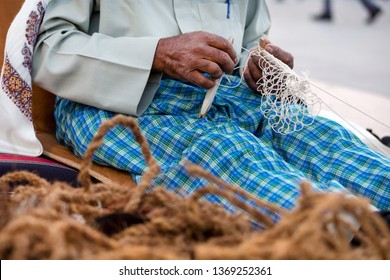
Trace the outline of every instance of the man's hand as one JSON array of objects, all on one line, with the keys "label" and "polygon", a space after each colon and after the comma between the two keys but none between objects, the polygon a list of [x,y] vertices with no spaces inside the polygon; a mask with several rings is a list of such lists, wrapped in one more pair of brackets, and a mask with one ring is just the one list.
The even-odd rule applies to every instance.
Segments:
[{"label": "man's hand", "polygon": [[[176,79],[187,81],[206,89],[212,88],[215,84],[214,80],[219,78],[225,73],[231,73],[238,61],[236,53],[231,43],[225,38],[206,32],[193,32],[167,38],[160,39],[156,51],[152,68],[153,71],[162,72]],[[209,74],[210,78],[203,75],[205,73]]]},{"label": "man's hand", "polygon": [[[246,82],[249,88],[256,92],[260,92],[256,83],[262,76],[262,72],[259,66],[260,61],[260,57],[253,53],[249,58],[247,67],[243,74]],[[287,65],[292,69],[294,65],[294,60],[292,55],[279,47],[273,44],[266,40],[264,49]]]}]

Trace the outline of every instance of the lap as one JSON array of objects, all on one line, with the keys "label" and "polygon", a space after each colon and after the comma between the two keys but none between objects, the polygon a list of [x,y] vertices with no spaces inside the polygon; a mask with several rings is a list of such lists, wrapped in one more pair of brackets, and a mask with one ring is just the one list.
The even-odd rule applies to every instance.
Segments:
[{"label": "lap", "polygon": [[[260,98],[242,88],[232,94],[228,89],[216,99],[206,119],[201,119],[197,117],[204,94],[193,88],[184,87],[178,96],[170,84],[166,83],[156,95],[155,99],[144,115],[138,118],[141,129],[148,140],[152,152],[163,169],[162,173],[155,181],[156,185],[164,185],[169,189],[184,196],[205,185],[206,181],[188,176],[182,167],[185,161],[196,163],[226,181],[240,186],[246,190],[268,201],[288,209],[294,206],[299,195],[299,183],[305,179],[311,180],[317,191],[331,191],[352,192],[372,197],[375,204],[389,207],[389,191],[383,189],[390,185],[390,178],[385,173],[387,169],[389,175],[390,163],[363,145],[358,139],[334,122],[319,117],[312,125],[300,131],[287,135],[276,134],[270,127],[259,112],[258,107]],[[57,132],[59,140],[72,149],[81,156],[102,122],[112,117],[114,113],[108,112],[63,100],[58,102],[56,115],[59,126]],[[96,152],[95,161],[129,171],[138,182],[146,166],[139,148],[128,129],[116,127],[106,136],[104,145]],[[216,197],[210,196],[207,200],[219,202],[232,211],[232,206]],[[362,181],[365,185],[374,184],[370,187],[362,187]]]}]

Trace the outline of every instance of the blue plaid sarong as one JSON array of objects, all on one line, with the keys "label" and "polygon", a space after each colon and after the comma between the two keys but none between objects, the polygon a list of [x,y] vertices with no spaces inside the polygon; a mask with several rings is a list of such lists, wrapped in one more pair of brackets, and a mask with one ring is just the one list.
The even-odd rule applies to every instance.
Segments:
[{"label": "blue plaid sarong", "polygon": [[[148,140],[152,153],[162,168],[162,174],[155,179],[154,185],[161,185],[184,197],[207,183],[202,179],[190,177],[182,167],[187,160],[204,168],[223,180],[239,186],[260,198],[288,210],[294,207],[300,194],[299,183],[304,179],[312,181],[314,190],[323,192],[334,191],[352,194],[369,198],[372,204],[380,209],[390,209],[390,160],[370,149],[352,134],[335,122],[318,116],[313,123],[300,131],[285,135],[275,133],[259,110],[261,99],[243,84],[233,89],[221,86],[210,110],[205,119],[199,119],[198,114],[206,91],[191,85],[168,79],[163,81],[149,108],[138,120],[141,129]],[[77,155],[82,156],[101,123],[113,117],[115,113],[106,111],[58,98],[56,104],[57,138]],[[106,135],[104,143],[95,153],[94,161],[129,171],[138,183],[146,165],[139,147],[128,128],[117,126]],[[221,204],[229,211],[236,211],[235,207],[225,200],[213,195],[207,195],[204,199]],[[276,222],[279,216],[269,213]],[[238,82],[237,77],[231,77],[233,83]]]}]

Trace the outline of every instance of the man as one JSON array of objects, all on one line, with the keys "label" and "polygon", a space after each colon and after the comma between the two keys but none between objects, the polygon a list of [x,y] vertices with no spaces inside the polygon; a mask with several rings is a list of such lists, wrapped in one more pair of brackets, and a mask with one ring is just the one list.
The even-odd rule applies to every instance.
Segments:
[{"label": "man", "polygon": [[[268,34],[270,26],[270,17],[265,1],[259,0],[224,1],[220,0],[160,0],[142,1],[120,0],[78,0],[60,1],[52,0],[48,5],[34,54],[33,77],[36,83],[59,96],[56,103],[57,138],[81,157],[102,122],[119,113],[137,116],[141,129],[148,140],[153,154],[162,168],[162,174],[155,179],[154,185],[161,185],[184,196],[205,185],[203,180],[189,176],[182,166],[188,161],[200,165],[215,175],[283,208],[292,209],[300,192],[298,185],[302,180],[311,180],[316,191],[337,191],[369,197],[374,205],[381,209],[390,209],[390,160],[370,150],[353,135],[334,122],[321,118],[301,131],[285,135],[275,134],[260,111],[261,94],[256,83],[262,75],[258,66],[259,58],[255,55],[248,57],[248,50],[257,47],[260,37]],[[127,128],[116,127],[106,137],[105,142],[95,155],[95,161],[128,170],[138,182],[146,167],[138,146]],[[206,91],[215,85],[215,80],[232,71],[235,75],[223,80],[210,110],[204,118],[199,119],[198,115]],[[293,67],[293,58],[289,53],[268,42],[266,49],[289,66]],[[228,210],[235,211],[234,206],[210,194],[206,199],[220,203]],[[229,44],[228,37],[233,37],[235,43]],[[240,72],[246,82],[240,83]],[[236,87],[226,86],[229,81]]]},{"label": "man", "polygon": [[[371,1],[372,0],[360,0],[361,4],[366,8],[369,14],[369,15],[366,21],[368,25],[369,24],[373,23],[382,12],[382,9]],[[314,20],[325,21],[331,21],[333,17],[332,6],[331,0],[324,0],[324,8],[322,13],[318,15],[314,16]]]}]

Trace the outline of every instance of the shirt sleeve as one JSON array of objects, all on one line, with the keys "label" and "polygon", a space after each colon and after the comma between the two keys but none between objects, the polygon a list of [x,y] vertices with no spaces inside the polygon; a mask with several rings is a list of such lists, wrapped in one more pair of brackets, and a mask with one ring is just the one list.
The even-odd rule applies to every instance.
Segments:
[{"label": "shirt sleeve", "polygon": [[[271,20],[269,11],[266,2],[263,0],[250,1],[249,2],[246,21],[243,42],[243,46],[246,50],[242,50],[240,57],[240,65],[244,66],[247,60],[249,53],[246,51],[258,46],[259,42],[259,39],[263,36],[267,37],[271,26]],[[239,68],[242,70],[244,68]]]},{"label": "shirt sleeve", "polygon": [[148,107],[159,85],[161,74],[153,74],[151,71],[154,55],[159,38],[155,37],[112,37],[93,31],[93,14],[99,12],[93,0],[74,0],[70,1],[52,1],[48,4],[39,34],[34,53],[33,68],[32,74],[34,82],[43,88],[59,96],[84,104],[111,111],[138,116]]}]

